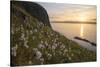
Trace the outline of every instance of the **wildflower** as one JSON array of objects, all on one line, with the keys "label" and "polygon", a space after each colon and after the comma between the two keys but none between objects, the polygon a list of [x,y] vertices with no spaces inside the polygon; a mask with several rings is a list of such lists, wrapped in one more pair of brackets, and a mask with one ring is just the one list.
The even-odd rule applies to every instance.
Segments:
[{"label": "wildflower", "polygon": [[69,47],[69,51],[71,51],[71,47]]},{"label": "wildflower", "polygon": [[60,41],[59,44],[62,44]]},{"label": "wildflower", "polygon": [[50,38],[50,35],[48,33],[48,38]]},{"label": "wildflower", "polygon": [[36,54],[36,59],[40,59],[42,55],[43,54],[39,51],[37,51]]},{"label": "wildflower", "polygon": [[38,27],[41,26],[39,27],[44,27],[44,26],[43,22],[40,22]]},{"label": "wildflower", "polygon": [[53,33],[51,33],[51,36],[53,36]]},{"label": "wildflower", "polygon": [[34,32],[37,32],[37,29],[35,29]]},{"label": "wildflower", "polygon": [[57,47],[59,45],[55,43],[54,46]]},{"label": "wildflower", "polygon": [[14,30],[12,28],[11,33],[14,34]]},{"label": "wildflower", "polygon": [[33,50],[36,54],[36,59],[40,59],[42,57],[42,53],[36,48],[33,48]]},{"label": "wildflower", "polygon": [[43,64],[44,60],[44,58],[40,58],[41,64]]},{"label": "wildflower", "polygon": [[61,45],[60,48],[63,49],[65,48],[65,45]]},{"label": "wildflower", "polygon": [[41,40],[42,45],[43,43],[43,41]]},{"label": "wildflower", "polygon": [[69,57],[67,58],[70,60],[73,58]]},{"label": "wildflower", "polygon": [[52,43],[54,41],[52,38]]},{"label": "wildflower", "polygon": [[45,45],[48,46],[47,40],[46,42],[45,40]]},{"label": "wildflower", "polygon": [[16,28],[16,32],[20,30],[20,28]]},{"label": "wildflower", "polygon": [[21,40],[25,40],[25,35],[26,34],[22,33],[21,38]]},{"label": "wildflower", "polygon": [[29,48],[28,44],[27,46],[28,41],[26,41],[28,40],[24,41],[24,46],[27,48]]},{"label": "wildflower", "polygon": [[32,64],[32,61],[30,59],[29,64]]},{"label": "wildflower", "polygon": [[16,51],[18,47],[17,43],[16,46],[12,47],[12,55],[15,56],[17,55]]},{"label": "wildflower", "polygon": [[50,45],[48,45],[48,49],[52,49],[52,46]]},{"label": "wildflower", "polygon": [[55,38],[54,42],[56,43],[57,39]]},{"label": "wildflower", "polygon": [[55,50],[57,48],[53,45],[52,44],[52,49]]},{"label": "wildflower", "polygon": [[47,55],[49,60],[50,58],[51,60],[52,55],[53,54],[48,53]]},{"label": "wildflower", "polygon": [[58,35],[55,36],[58,38]]},{"label": "wildflower", "polygon": [[37,48],[33,48],[33,52],[34,50],[35,52],[39,50]]},{"label": "wildflower", "polygon": [[72,56],[74,56],[73,52],[71,55]]},{"label": "wildflower", "polygon": [[66,49],[65,48],[64,53],[68,52],[68,49]]},{"label": "wildflower", "polygon": [[23,30],[24,29],[22,24],[21,26],[21,30]]},{"label": "wildflower", "polygon": [[38,47],[39,48],[44,48],[44,45],[43,44],[39,44]]},{"label": "wildflower", "polygon": [[33,32],[34,31],[30,30],[30,34],[33,34]]},{"label": "wildflower", "polygon": [[42,30],[39,32],[43,33],[45,31]]}]

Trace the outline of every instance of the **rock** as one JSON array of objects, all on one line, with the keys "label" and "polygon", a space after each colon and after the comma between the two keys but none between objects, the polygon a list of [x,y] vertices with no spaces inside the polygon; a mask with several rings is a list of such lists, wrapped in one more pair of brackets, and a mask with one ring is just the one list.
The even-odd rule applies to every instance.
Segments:
[{"label": "rock", "polygon": [[84,39],[80,37],[74,37],[74,39],[80,40],[91,44],[92,46],[96,46],[96,43],[90,41],[86,39]]}]

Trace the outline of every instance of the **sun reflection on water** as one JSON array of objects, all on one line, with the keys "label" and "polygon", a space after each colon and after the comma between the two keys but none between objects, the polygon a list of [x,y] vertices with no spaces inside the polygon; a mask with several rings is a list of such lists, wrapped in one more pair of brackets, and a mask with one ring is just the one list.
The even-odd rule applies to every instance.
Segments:
[{"label": "sun reflection on water", "polygon": [[80,26],[80,37],[83,37],[84,32],[84,28],[82,23]]}]

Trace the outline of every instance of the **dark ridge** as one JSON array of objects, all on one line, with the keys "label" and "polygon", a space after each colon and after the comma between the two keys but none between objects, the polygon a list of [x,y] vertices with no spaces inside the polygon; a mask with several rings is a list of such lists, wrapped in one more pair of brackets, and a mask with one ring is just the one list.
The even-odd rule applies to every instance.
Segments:
[{"label": "dark ridge", "polygon": [[82,40],[82,41],[90,43],[92,46],[96,46],[96,44],[86,39],[84,39],[80,37],[74,37],[74,39]]},{"label": "dark ridge", "polygon": [[51,27],[49,19],[49,17],[46,10],[40,5],[34,2],[24,1],[11,1],[11,5],[12,4],[16,5],[26,10],[29,14],[38,19],[38,20],[43,22],[43,24],[48,26]]}]

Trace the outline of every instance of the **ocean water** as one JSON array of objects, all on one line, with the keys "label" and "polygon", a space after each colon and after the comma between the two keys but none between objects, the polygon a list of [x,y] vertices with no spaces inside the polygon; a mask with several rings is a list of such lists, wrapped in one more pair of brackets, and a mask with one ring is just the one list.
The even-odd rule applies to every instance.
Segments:
[{"label": "ocean water", "polygon": [[58,32],[62,35],[63,35],[68,38],[77,42],[77,44],[78,42],[80,46],[81,45],[83,47],[88,49],[89,50],[96,51],[96,47],[91,45],[92,44],[79,40],[73,38],[77,36],[78,37],[80,37],[86,39],[92,42],[96,43],[96,24],[82,24],[74,23],[76,24],[72,23],[74,24],[70,23],[51,23],[53,29]]}]

